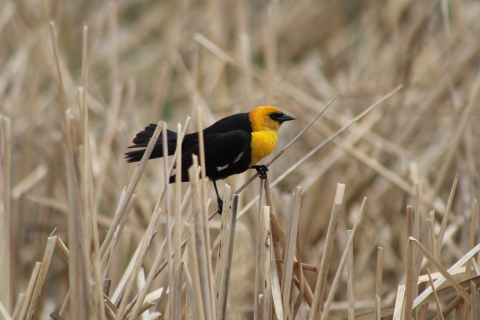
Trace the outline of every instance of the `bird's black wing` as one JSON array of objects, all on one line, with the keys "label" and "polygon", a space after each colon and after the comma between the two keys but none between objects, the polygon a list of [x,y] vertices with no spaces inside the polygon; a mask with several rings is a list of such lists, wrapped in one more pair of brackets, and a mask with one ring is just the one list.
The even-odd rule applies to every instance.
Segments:
[{"label": "bird's black wing", "polygon": [[[144,154],[149,142],[152,137],[155,130],[156,130],[157,124],[149,124],[144,130],[139,132],[133,140],[133,145],[127,148],[141,148],[141,149],[128,152],[125,155],[128,162],[136,162],[140,161]],[[167,129],[167,135],[168,155],[172,155],[175,151],[176,147],[177,133]],[[158,158],[163,157],[163,143],[162,132],[161,132],[152,152],[150,159]]]},{"label": "bird's black wing", "polygon": [[[204,143],[205,149],[206,175],[212,180],[223,179],[231,175],[240,173],[246,171],[249,167],[251,160],[251,133],[244,130],[235,130],[225,133],[206,134]],[[197,144],[182,154],[182,181],[189,181],[188,173],[188,169],[192,164],[192,154],[198,155],[199,149]],[[171,177],[170,181],[174,182],[174,177]]]}]

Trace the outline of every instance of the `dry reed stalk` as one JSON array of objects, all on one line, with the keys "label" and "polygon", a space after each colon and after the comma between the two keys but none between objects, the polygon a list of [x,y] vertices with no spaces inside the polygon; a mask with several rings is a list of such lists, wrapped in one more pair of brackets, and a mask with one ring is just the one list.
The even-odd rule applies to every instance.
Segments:
[{"label": "dry reed stalk", "polygon": [[[164,254],[168,238],[163,241],[161,249],[157,255],[147,279],[146,284],[136,297],[134,298],[126,308],[126,313],[132,310],[130,317],[135,318],[141,307],[147,293],[147,292],[153,281],[158,275],[163,268],[160,264],[162,258]],[[189,116],[187,118],[182,132],[180,124],[178,132],[181,132],[181,137],[177,139],[177,148],[173,158],[177,158],[181,156],[181,153],[177,151],[182,149],[178,147],[182,143],[190,120]],[[168,186],[166,183],[165,187],[157,201],[156,207],[159,207]],[[173,168],[176,164],[176,162],[172,162],[172,163],[165,172],[172,172]],[[183,204],[178,207],[178,201],[176,204],[180,215],[184,207]],[[188,189],[183,203],[185,203],[188,198],[189,193]],[[175,255],[169,254],[166,263],[168,264],[169,260]],[[180,160],[176,170],[181,170],[181,158]],[[185,244],[180,244],[180,250]],[[165,168],[168,167],[168,163],[165,163]],[[166,232],[171,232],[169,227]],[[177,177],[179,177],[178,172],[181,171],[177,171]],[[164,177],[165,181],[169,180],[165,177]],[[178,256],[181,256],[180,251],[179,252]],[[177,188],[179,188],[179,184],[177,184]],[[165,133],[163,136],[166,137]]]},{"label": "dry reed stalk", "polygon": [[360,208],[357,219],[354,226],[352,230],[352,234],[350,238],[347,242],[345,250],[342,255],[341,259],[330,290],[329,294],[325,303],[323,312],[321,316],[321,320],[326,320],[329,315],[330,306],[331,306],[337,286],[341,276],[341,272],[343,268],[348,255],[348,248],[352,245],[356,230],[362,219],[364,211],[364,206],[367,198],[365,197]]},{"label": "dry reed stalk", "polygon": [[446,227],[449,219],[448,219],[451,209],[452,204],[458,181],[458,173],[457,173],[454,180],[448,200],[445,213],[442,219],[442,223],[436,241],[436,245],[435,250],[436,254],[436,258],[439,258],[442,245],[443,245],[443,239]]},{"label": "dry reed stalk", "polygon": [[[413,247],[409,240],[407,242],[407,263],[406,267],[405,292],[405,319],[412,319],[413,316],[412,309],[414,291],[413,287],[417,285],[417,282],[414,283],[414,270],[415,268],[413,264]],[[413,210],[411,206],[407,206],[407,239],[413,237],[414,223],[414,214]]]},{"label": "dry reed stalk", "polygon": [[152,238],[154,234],[154,230],[158,223],[160,217],[161,209],[157,208],[153,215],[140,245],[139,252],[134,261],[135,261],[131,273],[128,278],[123,296],[123,298],[120,303],[118,312],[116,315],[116,319],[122,319],[126,315],[125,310],[127,305],[127,301],[132,291],[137,274],[142,264],[145,257],[150,244]]},{"label": "dry reed stalk", "polygon": [[293,307],[293,319],[296,318],[302,304],[307,286],[306,281],[303,281],[304,277],[303,270],[303,264],[301,260],[302,254],[301,247],[302,249],[301,242],[301,235],[298,227],[297,226],[296,247],[296,252],[297,258],[296,256],[297,261],[294,261],[293,265],[295,274],[297,279],[294,278],[294,283],[299,291],[297,298]]},{"label": "dry reed stalk", "polygon": [[272,252],[271,243],[271,238],[270,215],[270,207],[266,206],[264,207],[263,216],[262,227],[263,231],[262,238],[264,243],[262,263],[264,267],[263,274],[264,283],[263,281],[263,312],[262,319],[271,319],[272,303],[272,289],[270,273],[271,265],[271,250]]},{"label": "dry reed stalk", "polygon": [[414,243],[431,263],[436,266],[439,271],[452,285],[458,292],[470,305],[472,304],[472,300],[470,296],[453,277],[433,256],[428,250],[415,239],[411,237],[409,239],[409,243]]},{"label": "dry reed stalk", "polygon": [[200,172],[201,178],[201,193],[202,199],[201,216],[203,227],[203,232],[205,239],[205,247],[206,255],[207,271],[209,291],[210,293],[209,300],[212,320],[216,320],[216,313],[212,310],[216,310],[215,303],[213,269],[210,252],[211,245],[210,236],[210,231],[208,226],[209,216],[208,218],[207,195],[207,179],[206,175],[205,152],[203,129],[203,117],[201,108],[197,107],[196,111],[198,136],[199,156],[200,164],[201,168]]},{"label": "dry reed stalk", "polygon": [[[407,248],[407,260],[406,269],[405,292],[405,302],[404,306],[405,314],[404,319],[412,319],[413,313],[412,307],[413,301],[413,291],[415,290],[412,288],[418,284],[413,283],[413,275],[414,271],[413,260],[413,246],[411,242],[412,241],[408,241]],[[411,237],[412,227],[411,223],[413,222],[413,213],[410,206],[407,206],[408,233],[409,240]]]},{"label": "dry reed stalk", "polygon": [[208,260],[210,260],[209,249],[205,232],[207,226],[204,225],[203,207],[202,203],[198,168],[198,161],[196,156],[193,156],[193,164],[189,171],[189,176],[192,187],[192,193],[194,208],[195,245],[198,262],[198,269],[201,286],[203,308],[205,319],[214,319],[212,304],[213,296],[210,291],[211,286],[208,265]]},{"label": "dry reed stalk", "polygon": [[[31,301],[28,307],[25,319],[29,320],[32,319],[35,313],[39,300],[43,287],[46,277],[47,272],[50,264],[57,239],[57,236],[53,236],[48,238],[47,244],[41,265],[36,278],[36,282],[33,281],[33,273],[29,285],[35,283],[35,286],[31,297]],[[30,295],[27,289],[27,297]]]},{"label": "dry reed stalk", "polygon": [[[355,294],[354,289],[355,285],[354,278],[354,262],[353,249],[353,245],[348,249],[347,266],[347,274],[348,272],[347,280],[348,302],[348,320],[352,320],[355,319]],[[347,242],[351,236],[352,230],[346,230],[347,238]]]},{"label": "dry reed stalk", "polygon": [[396,320],[401,320],[403,315],[404,306],[405,300],[405,289],[406,291],[405,285],[400,285],[398,287],[395,304],[395,308],[393,312],[393,319]]},{"label": "dry reed stalk", "polygon": [[230,242],[233,242],[234,229],[232,231],[232,190],[230,186],[226,184],[224,190],[224,201],[220,234],[221,240],[217,258],[215,287],[216,307],[216,314],[218,319],[224,320],[226,315],[227,298],[229,278],[227,275],[231,267],[231,257]]},{"label": "dry reed stalk", "polygon": [[139,291],[138,295],[134,298],[126,308],[124,313],[128,313],[131,309],[130,319],[136,319],[138,315],[146,297],[148,291],[151,285],[157,274],[156,271],[159,267],[166,250],[166,242],[164,241],[154,261],[145,283],[143,287]]},{"label": "dry reed stalk", "polygon": [[471,281],[471,288],[472,302],[472,306],[471,313],[472,319],[479,319],[480,317],[480,307],[479,294],[477,288],[477,284],[476,286],[475,282]]},{"label": "dry reed stalk", "polygon": [[280,282],[277,270],[277,266],[276,261],[275,259],[271,259],[271,267],[269,272],[271,280],[271,285],[272,297],[275,314],[277,318],[277,319],[282,320],[284,319],[284,315],[282,303],[282,299]]},{"label": "dry reed stalk", "polygon": [[6,308],[0,300],[0,313],[4,318],[6,320],[12,320],[12,318],[8,312]]},{"label": "dry reed stalk", "polygon": [[132,209],[137,196],[137,195],[133,193],[123,215],[122,219],[121,219],[116,231],[114,232],[114,236],[107,249],[107,254],[103,258],[99,269],[103,271],[103,275],[101,279],[106,279],[107,273],[109,269],[110,263],[112,260],[113,254],[125,225],[129,214]]},{"label": "dry reed stalk", "polygon": [[[274,243],[277,238],[285,249],[287,241],[285,234],[282,229],[280,224],[275,214],[271,193],[270,185],[268,177],[265,180],[265,192],[266,202],[270,209],[270,215],[272,231],[272,238]],[[313,297],[313,293],[304,275],[299,272],[300,269],[294,268],[294,272],[298,279],[301,279],[301,282],[304,288],[303,296],[309,305],[310,306],[312,305]],[[275,258],[283,255],[280,252],[279,246],[274,245],[273,248],[274,252],[274,256],[273,258],[283,262],[283,258],[282,256],[282,260]],[[279,272],[280,274],[284,273],[281,271],[284,265],[280,265]],[[295,265],[296,260],[295,258],[294,263]]]},{"label": "dry reed stalk", "polygon": [[[429,216],[430,216],[431,224],[430,236],[431,246],[431,250],[434,255],[435,258],[438,259],[437,254],[436,246],[435,229],[435,210],[431,210]],[[436,267],[435,269],[434,266],[431,266],[431,270],[434,271],[436,271]]]},{"label": "dry reed stalk", "polygon": [[1,177],[0,189],[1,193],[0,198],[0,223],[1,227],[0,248],[0,281],[3,285],[0,291],[0,300],[4,305],[6,312],[12,311],[13,289],[15,285],[15,279],[11,278],[12,267],[15,266],[13,259],[13,250],[17,249],[12,247],[12,242],[11,225],[12,221],[11,210],[11,178],[12,170],[11,159],[12,135],[11,122],[10,118],[0,115],[0,131],[1,135],[0,144],[0,164],[1,168],[0,179]]},{"label": "dry reed stalk", "polygon": [[468,98],[468,103],[462,112],[460,120],[456,127],[453,138],[451,142],[446,155],[439,170],[438,176],[436,180],[433,188],[434,194],[438,193],[443,182],[446,176],[453,157],[457,150],[460,141],[463,135],[468,121],[471,115],[471,113],[478,100],[480,92],[480,73],[477,73]]},{"label": "dry reed stalk", "polygon": [[339,210],[340,210],[343,199],[345,188],[345,184],[337,184],[334,202],[332,209],[325,242],[322,258],[320,265],[320,270],[316,281],[314,298],[310,313],[309,320],[317,319],[321,314],[323,307],[323,300],[330,262],[338,219]]},{"label": "dry reed stalk", "polygon": [[[474,199],[472,203],[471,214],[469,237],[469,244],[468,249],[470,250],[474,247],[475,243],[475,239],[477,226],[478,204],[478,203],[477,199]],[[469,278],[471,274],[471,270],[472,262],[470,259],[466,264],[465,278],[463,279],[467,279]]]},{"label": "dry reed stalk", "polygon": [[20,313],[23,306],[25,302],[25,294],[21,293],[20,293],[17,298],[12,314],[12,319],[15,320],[20,319],[19,317],[19,313]]},{"label": "dry reed stalk", "polygon": [[[142,268],[140,268],[139,272],[137,275],[136,283],[137,287],[137,289],[140,293],[141,289],[145,286],[145,276],[144,269]],[[142,313],[141,314],[141,319],[144,320],[148,319],[149,317],[149,313],[150,312],[146,311]]]},{"label": "dry reed stalk", "polygon": [[205,314],[204,308],[204,304],[202,298],[202,285],[200,281],[199,269],[197,256],[197,252],[195,248],[196,244],[195,233],[193,225],[187,225],[186,228],[187,232],[188,256],[188,264],[190,272],[189,273],[191,276],[191,285],[193,293],[193,299],[192,303],[195,315],[195,317],[201,320],[206,319]]},{"label": "dry reed stalk", "polygon": [[436,291],[434,287],[434,285],[429,268],[427,268],[427,274],[429,278],[429,282],[431,289],[432,287],[433,297],[434,295],[437,311],[437,318],[438,316],[440,320],[444,320],[438,296]]},{"label": "dry reed stalk", "polygon": [[375,298],[374,318],[375,320],[380,319],[381,299],[382,286],[383,256],[383,247],[378,247],[377,250],[377,254],[376,275]]},{"label": "dry reed stalk", "polygon": [[[182,229],[183,224],[181,215],[182,213],[182,193],[181,183],[182,161],[182,156],[181,152],[177,152],[177,150],[182,150],[183,135],[182,133],[182,139],[177,139],[176,154],[175,164],[176,168],[175,181],[175,207],[174,218],[175,222],[174,229],[174,244],[173,249],[175,253],[174,260],[175,275],[178,272],[182,272],[183,269],[181,265],[181,251]],[[174,280],[174,293],[173,318],[176,319],[180,318],[181,314],[182,297],[181,296],[181,277],[176,276]],[[182,126],[179,122],[177,125],[177,132],[182,132]]]},{"label": "dry reed stalk", "polygon": [[[83,319],[87,317],[97,317],[98,313],[93,302],[90,298],[93,294],[90,284],[91,278],[91,264],[89,252],[90,244],[87,238],[87,232],[86,217],[82,205],[81,186],[80,184],[81,180],[78,174],[80,170],[79,164],[75,156],[76,142],[75,129],[73,116],[67,110],[66,123],[65,127],[66,153],[67,187],[69,208],[68,217],[68,236],[70,247],[69,271],[70,297],[70,306],[73,319]],[[101,314],[103,319],[103,308]]]},{"label": "dry reed stalk", "polygon": [[254,320],[258,319],[260,312],[260,307],[259,303],[260,295],[263,291],[264,283],[263,266],[261,263],[263,256],[263,248],[262,237],[263,231],[262,227],[263,215],[263,200],[265,181],[264,179],[260,179],[259,182],[260,183],[259,190],[259,202],[257,214],[256,237],[256,244],[255,267],[255,280],[254,303]]},{"label": "dry reed stalk", "polygon": [[101,271],[101,262],[98,226],[97,219],[97,212],[95,204],[92,167],[92,162],[89,138],[89,111],[86,104],[86,100],[88,85],[88,69],[86,65],[87,57],[88,29],[85,25],[83,29],[82,56],[82,82],[85,86],[85,91],[83,87],[78,88],[78,96],[83,133],[83,159],[79,159],[83,162],[81,184],[83,209],[86,213],[86,223],[88,243],[90,249],[89,251],[92,269],[93,293],[93,302],[94,314],[100,319],[102,319],[105,308],[103,301],[103,281]]},{"label": "dry reed stalk", "polygon": [[290,299],[294,297],[291,296],[291,290],[293,270],[293,265],[295,254],[297,233],[300,211],[302,190],[301,186],[297,186],[294,193],[290,212],[290,216],[289,227],[285,249],[284,262],[284,270],[282,286],[282,292],[283,312],[287,319],[291,319],[289,315],[294,310],[290,310]]},{"label": "dry reed stalk", "polygon": [[[451,267],[447,270],[448,274],[451,274],[457,270],[462,266],[476,254],[480,251],[480,244],[478,244],[460,259]],[[414,301],[413,308],[415,308],[425,301],[429,297],[432,292],[431,288],[427,287]],[[443,272],[441,277],[434,282],[434,287],[437,289],[444,283],[446,278]],[[440,295],[438,291],[436,292]]]},{"label": "dry reed stalk", "polygon": [[12,189],[11,195],[13,200],[17,200],[24,194],[42,180],[44,179],[48,172],[48,167],[44,165],[40,165],[35,169],[26,177],[15,185]]},{"label": "dry reed stalk", "polygon": [[[173,312],[174,304],[174,298],[175,294],[174,287],[174,263],[172,257],[173,252],[172,235],[171,233],[172,215],[170,203],[170,185],[169,181],[170,177],[169,164],[168,154],[167,133],[167,124],[165,123],[162,129],[162,144],[164,157],[163,158],[163,176],[165,185],[166,207],[166,229],[167,250],[168,254],[167,258],[168,276],[168,285],[169,289],[168,302],[168,311],[170,316],[174,316],[174,310]],[[132,319],[136,318],[137,314],[133,313],[132,315]],[[141,305],[141,302],[136,305]]]},{"label": "dry reed stalk", "polygon": [[219,308],[221,308],[220,319],[224,319],[226,316],[226,310],[228,298],[229,287],[233,253],[235,234],[237,217],[238,203],[238,195],[233,193],[231,201],[231,212],[229,222],[229,235],[228,233],[226,244],[228,244],[226,255],[225,269],[223,278],[224,296],[222,303],[219,303]]},{"label": "dry reed stalk", "polygon": [[[141,160],[137,166],[123,197],[122,198],[119,204],[116,212],[115,217],[109,230],[100,248],[100,255],[102,258],[105,254],[109,244],[113,237],[113,234],[120,222],[129,202],[134,190],[137,185],[149,159],[151,154],[160,134],[161,130],[163,126],[161,120],[157,125],[157,126],[150,140],[143,156]],[[155,212],[160,212],[156,208]]]}]

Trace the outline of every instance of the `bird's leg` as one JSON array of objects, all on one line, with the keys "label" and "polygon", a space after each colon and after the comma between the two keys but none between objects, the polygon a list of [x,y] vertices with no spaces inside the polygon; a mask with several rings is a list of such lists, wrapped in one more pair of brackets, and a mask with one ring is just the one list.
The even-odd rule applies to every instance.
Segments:
[{"label": "bird's leg", "polygon": [[268,167],[265,165],[255,165],[251,167],[251,168],[255,169],[259,175],[260,178],[262,179],[266,179],[267,177]]},{"label": "bird's leg", "polygon": [[217,197],[218,213],[221,214],[222,214],[223,206],[223,200],[220,198],[216,183],[216,181],[214,180],[212,180],[213,182]]}]

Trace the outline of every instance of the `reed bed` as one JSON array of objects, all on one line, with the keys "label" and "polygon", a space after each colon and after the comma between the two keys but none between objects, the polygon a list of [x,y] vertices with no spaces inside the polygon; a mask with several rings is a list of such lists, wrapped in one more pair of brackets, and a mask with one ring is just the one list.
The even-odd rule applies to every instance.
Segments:
[{"label": "reed bed", "polygon": [[[420,1],[407,0],[373,1],[196,1],[32,1],[5,1],[0,10],[0,318],[15,319],[480,319],[480,245],[478,241],[479,151],[479,112],[480,2],[460,0]],[[169,129],[184,134],[200,130],[225,116],[270,103],[298,119],[281,127],[275,153],[263,162],[269,166],[268,179],[262,180],[252,172],[230,177],[219,185],[225,204],[219,216],[212,188],[205,176],[203,150],[189,170],[191,182],[168,184],[168,177],[182,167],[180,155],[147,162],[154,143]],[[151,122],[159,125],[140,164],[126,164],[124,154],[135,133]]]}]

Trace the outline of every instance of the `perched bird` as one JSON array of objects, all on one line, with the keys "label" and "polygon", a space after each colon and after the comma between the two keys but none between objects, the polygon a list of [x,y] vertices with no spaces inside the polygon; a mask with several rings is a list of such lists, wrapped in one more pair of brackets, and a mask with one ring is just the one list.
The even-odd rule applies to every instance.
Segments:
[{"label": "perched bird", "polygon": [[[265,179],[268,168],[263,165],[256,165],[261,159],[271,154],[276,147],[277,137],[277,131],[283,122],[296,120],[273,106],[259,106],[247,113],[240,113],[225,117],[203,130],[204,139],[206,176],[214,183],[220,214],[223,202],[220,198],[216,184],[216,180],[223,179],[229,176],[244,172],[248,169],[256,169],[261,178]],[[198,133],[185,134],[182,146],[182,163],[181,182],[189,181],[188,169],[192,164],[192,154],[199,155],[199,146]],[[156,124],[151,124],[143,131],[139,132],[133,140],[133,145],[128,148],[143,148],[126,153],[127,162],[136,162],[140,161],[150,140],[156,128]],[[168,155],[174,155],[177,142],[177,133],[167,130]],[[159,138],[149,159],[163,157],[163,150],[162,139]],[[175,182],[175,176],[171,176],[169,183]]]}]

